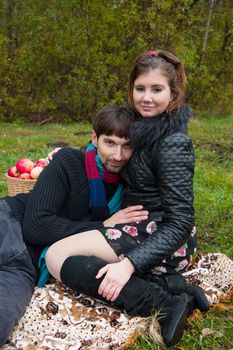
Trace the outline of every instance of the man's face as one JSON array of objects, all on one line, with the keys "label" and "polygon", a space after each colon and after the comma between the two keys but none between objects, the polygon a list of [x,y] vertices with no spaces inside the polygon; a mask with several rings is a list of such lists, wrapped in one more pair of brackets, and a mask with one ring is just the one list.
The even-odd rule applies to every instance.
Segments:
[{"label": "man's face", "polygon": [[119,173],[130,158],[132,154],[132,150],[130,145],[130,141],[127,139],[118,137],[114,135],[109,136],[105,135],[100,135],[98,139],[94,131],[92,133],[92,143],[97,147],[97,152],[104,167],[110,172]]}]

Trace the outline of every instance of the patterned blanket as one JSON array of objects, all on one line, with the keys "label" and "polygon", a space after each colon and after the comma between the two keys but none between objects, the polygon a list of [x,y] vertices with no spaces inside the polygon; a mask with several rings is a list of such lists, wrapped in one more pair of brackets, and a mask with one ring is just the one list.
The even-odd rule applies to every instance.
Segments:
[{"label": "patterned blanket", "polygon": [[[35,350],[39,349],[46,350],[54,349],[59,350],[92,350],[96,349],[101,350],[107,349],[114,350],[126,349],[136,340],[140,333],[147,332],[151,329],[151,318],[130,317],[116,309],[112,308],[101,302],[95,300],[82,294],[77,294],[66,288],[61,283],[55,282],[47,285],[43,288],[36,288],[31,301],[23,317],[12,333],[7,343],[0,350]],[[210,254],[199,256],[191,270],[185,273],[184,276],[190,283],[201,286],[204,290],[211,304],[221,303],[219,301],[229,301],[232,295],[233,285],[233,261],[222,254]],[[158,343],[162,342],[159,332],[158,322],[154,322],[153,333]]]},{"label": "patterned blanket", "polygon": [[188,283],[200,286],[205,292],[210,304],[218,304],[221,302],[230,302],[233,292],[233,261],[225,255],[218,253],[214,253],[216,254],[199,255],[193,265],[191,269],[187,272],[182,275],[186,278]]}]

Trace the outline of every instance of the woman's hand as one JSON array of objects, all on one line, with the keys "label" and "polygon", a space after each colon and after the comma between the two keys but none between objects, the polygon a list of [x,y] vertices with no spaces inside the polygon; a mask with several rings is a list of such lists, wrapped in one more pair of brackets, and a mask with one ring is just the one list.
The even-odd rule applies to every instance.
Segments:
[{"label": "woman's hand", "polygon": [[46,164],[47,166],[51,160],[52,160],[54,155],[62,148],[60,147],[58,147],[52,150],[52,151],[48,153],[47,157],[45,158]]},{"label": "woman's hand", "polygon": [[116,263],[108,264],[99,270],[96,276],[97,279],[101,278],[105,273],[105,276],[98,289],[98,294],[110,301],[114,301],[119,295],[122,289],[128,281],[135,270],[133,265],[128,258],[125,258],[121,261]]},{"label": "woman's hand", "polygon": [[134,205],[136,206],[131,206],[121,210],[114,214],[103,222],[104,227],[111,227],[115,225],[116,224],[123,224],[128,223],[139,222],[148,219],[148,211],[144,210],[142,205]]}]

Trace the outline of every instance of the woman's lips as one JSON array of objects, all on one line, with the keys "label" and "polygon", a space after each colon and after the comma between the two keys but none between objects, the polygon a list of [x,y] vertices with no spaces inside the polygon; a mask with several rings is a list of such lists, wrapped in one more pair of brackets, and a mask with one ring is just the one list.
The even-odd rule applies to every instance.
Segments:
[{"label": "woman's lips", "polygon": [[154,107],[145,106],[141,106],[142,109],[147,110],[152,110],[156,107],[152,106]]}]

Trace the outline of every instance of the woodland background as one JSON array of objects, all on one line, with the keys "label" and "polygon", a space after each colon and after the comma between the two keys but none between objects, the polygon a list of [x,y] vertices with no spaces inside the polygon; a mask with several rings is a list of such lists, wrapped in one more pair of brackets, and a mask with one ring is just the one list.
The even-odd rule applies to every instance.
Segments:
[{"label": "woodland background", "polygon": [[[91,119],[99,108],[108,103],[125,103],[127,96],[128,75],[134,59],[141,51],[163,48],[171,51],[184,61],[188,79],[187,101],[199,118],[192,118],[190,125],[190,134],[194,142],[196,157],[196,166],[194,182],[196,221],[198,230],[199,252],[221,252],[233,259],[233,202],[232,198],[233,180],[233,93],[233,0],[47,0],[0,0],[0,197],[8,194],[5,173],[19,158],[28,157],[34,160],[46,156],[55,146],[67,146],[76,147],[87,143],[91,130]],[[233,299],[226,312],[222,312],[212,309],[200,319],[188,325],[181,343],[173,349],[202,350],[233,350]],[[150,340],[142,337],[133,345],[132,350],[153,350],[160,348]],[[204,335],[206,329],[210,330],[209,335]]]},{"label": "woodland background", "polygon": [[193,108],[197,115],[204,112],[210,112],[214,115],[233,112],[232,90],[233,90],[233,0],[106,0],[0,0],[0,121],[9,122],[19,120],[34,122],[52,121],[57,122],[90,121],[96,110],[108,103],[121,103],[126,101],[128,77],[133,60],[141,51],[159,48],[163,48],[171,51],[184,61],[188,78],[188,88],[187,101]]}]

